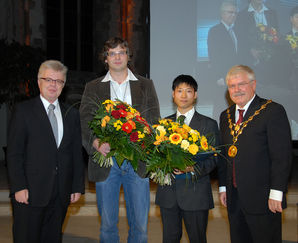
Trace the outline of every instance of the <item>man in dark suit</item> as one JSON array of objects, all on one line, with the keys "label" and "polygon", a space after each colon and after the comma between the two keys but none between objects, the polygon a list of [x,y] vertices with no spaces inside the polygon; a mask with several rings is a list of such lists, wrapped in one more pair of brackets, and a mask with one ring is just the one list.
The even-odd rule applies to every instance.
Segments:
[{"label": "man in dark suit", "polygon": [[[202,243],[206,242],[206,233],[209,209],[213,208],[214,206],[210,181],[209,174],[217,165],[216,157],[211,157],[197,162],[193,167],[187,167],[185,171],[174,170],[173,172],[176,176],[175,180],[171,186],[158,186],[156,197],[156,204],[160,206],[161,215],[163,226],[163,243],[179,243],[182,236],[182,218],[184,222],[189,239],[191,243]],[[190,75],[180,75],[173,80],[172,93],[174,102],[177,106],[177,112],[167,118],[176,121],[182,114],[185,118],[184,123],[196,130],[205,135],[212,135],[215,140],[215,146],[218,141],[219,134],[218,130],[217,121],[196,112],[194,106],[197,96],[197,83]]]},{"label": "man in dark suit", "polygon": [[230,97],[235,104],[230,107],[221,114],[220,123],[221,142],[227,146],[225,150],[225,155],[227,159],[226,168],[223,172],[219,174],[220,181],[226,181],[225,186],[220,188],[220,199],[223,205],[227,206],[230,226],[231,243],[281,243],[281,215],[282,211],[286,206],[285,194],[287,190],[288,177],[290,172],[292,155],[291,142],[291,133],[289,124],[286,113],[283,106],[272,101],[260,98],[255,94],[256,84],[255,73],[247,66],[239,65],[231,68],[226,77],[227,84]]},{"label": "man in dark suit", "polygon": [[104,77],[99,78],[87,83],[82,99],[80,110],[82,126],[83,144],[89,156],[88,172],[90,181],[96,182],[96,192],[98,208],[101,218],[100,241],[107,243],[119,243],[119,237],[118,230],[119,198],[120,188],[123,184],[129,228],[128,242],[135,243],[143,243],[147,242],[147,227],[150,202],[149,193],[149,179],[145,178],[146,172],[146,167],[143,162],[139,162],[137,171],[135,172],[130,163],[126,160],[120,168],[113,157],[114,163],[112,167],[100,167],[92,158],[93,154],[96,150],[105,156],[110,152],[110,144],[102,142],[95,138],[87,123],[93,119],[94,113],[97,109],[97,103],[103,102],[107,99],[124,101],[131,105],[140,112],[143,117],[150,123],[157,121],[160,115],[158,99],[156,93],[152,80],[147,79],[131,72],[127,65],[130,57],[130,53],[128,43],[120,38],[112,38],[105,43],[102,53],[102,59],[109,71]]},{"label": "man in dark suit", "polygon": [[79,113],[73,108],[67,108],[57,100],[65,84],[67,68],[60,61],[50,60],[41,64],[38,74],[38,84],[40,92],[40,96],[21,103],[17,105],[10,124],[8,139],[8,148],[7,155],[11,197],[13,209],[13,234],[15,243],[61,243],[62,226],[69,203],[75,203],[84,191],[84,165],[82,157],[82,149]]},{"label": "man in dark suit", "polygon": [[222,2],[220,10],[221,22],[210,29],[208,35],[208,54],[209,60],[211,67],[212,73],[219,84],[224,85],[224,78],[227,71],[230,67],[237,64],[238,40],[237,33],[233,30],[235,19],[236,21],[237,10],[236,3],[230,0],[226,0]]},{"label": "man in dark suit", "polygon": [[235,23],[235,28],[238,35],[239,45],[239,54],[241,62],[248,65],[257,65],[261,62],[260,43],[260,37],[257,36],[260,35],[258,24],[261,24],[268,27],[268,28],[273,27],[278,31],[278,20],[276,12],[272,9],[268,8],[264,5],[264,0],[250,0],[249,6],[240,12]]}]

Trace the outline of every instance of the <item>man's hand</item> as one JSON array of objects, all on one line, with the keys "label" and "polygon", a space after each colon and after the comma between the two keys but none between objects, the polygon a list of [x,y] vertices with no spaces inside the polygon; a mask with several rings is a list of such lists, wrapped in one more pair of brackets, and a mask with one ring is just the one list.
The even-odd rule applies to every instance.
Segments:
[{"label": "man's hand", "polygon": [[107,143],[102,143],[99,147],[100,142],[99,144],[99,139],[95,139],[93,143],[93,147],[99,152],[103,155],[105,156],[110,152],[110,148],[111,149],[109,144]]},{"label": "man's hand", "polygon": [[280,201],[275,200],[271,199],[269,199],[268,202],[268,206],[271,212],[275,213],[278,212],[282,213],[282,202]]},{"label": "man's hand", "polygon": [[71,195],[70,202],[73,203],[77,202],[80,198],[81,197],[81,193],[72,193]]},{"label": "man's hand", "polygon": [[29,194],[28,189],[24,189],[15,193],[15,200],[20,203],[29,204],[28,202],[29,196]]},{"label": "man's hand", "polygon": [[173,173],[177,175],[178,175],[190,172],[194,172],[194,167],[192,166],[187,166],[185,170],[186,171],[177,170],[179,169],[174,169]]},{"label": "man's hand", "polygon": [[226,192],[220,192],[219,195],[220,200],[222,205],[225,207],[227,207]]}]

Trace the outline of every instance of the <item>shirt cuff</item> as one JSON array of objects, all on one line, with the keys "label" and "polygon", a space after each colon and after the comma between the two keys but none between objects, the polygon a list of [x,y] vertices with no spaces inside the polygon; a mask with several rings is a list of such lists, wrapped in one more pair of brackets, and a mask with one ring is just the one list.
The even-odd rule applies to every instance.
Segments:
[{"label": "shirt cuff", "polygon": [[226,186],[220,186],[219,189],[219,193],[224,192],[226,192]]},{"label": "shirt cuff", "polygon": [[283,193],[283,192],[278,190],[270,189],[269,199],[277,200],[278,201],[282,201]]}]

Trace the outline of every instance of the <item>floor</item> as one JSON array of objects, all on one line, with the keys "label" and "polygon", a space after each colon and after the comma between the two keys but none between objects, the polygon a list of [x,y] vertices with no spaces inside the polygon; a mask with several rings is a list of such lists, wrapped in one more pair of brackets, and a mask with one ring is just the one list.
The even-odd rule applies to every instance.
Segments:
[{"label": "floor", "polygon": [[[63,243],[94,243],[98,242],[99,236],[99,216],[68,216],[65,221],[63,230],[64,232]],[[229,235],[228,222],[225,217],[213,217],[211,212],[209,217],[207,237],[209,243],[225,243],[229,242]],[[298,231],[297,216],[296,219],[283,219],[283,243],[298,243]],[[149,217],[148,230],[148,243],[158,243],[162,242],[162,226],[160,217]],[[0,216],[0,243],[12,243],[12,232],[11,234],[12,218],[9,216]],[[126,217],[120,217],[119,223],[118,228],[119,226],[120,242],[122,243],[126,242],[128,227]],[[0,163],[0,190],[7,190],[8,186],[6,168],[2,160]],[[289,186],[291,189],[296,188],[298,192],[298,162],[297,160],[293,168],[290,180],[290,184]],[[181,243],[185,243],[189,242],[184,231]],[[90,186],[87,182],[87,187]],[[298,215],[298,208],[297,213]]]}]

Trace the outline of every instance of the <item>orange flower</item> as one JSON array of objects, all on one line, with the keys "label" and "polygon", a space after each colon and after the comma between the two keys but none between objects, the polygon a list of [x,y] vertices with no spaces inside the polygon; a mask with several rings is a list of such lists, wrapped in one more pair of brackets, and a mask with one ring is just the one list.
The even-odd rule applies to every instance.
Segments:
[{"label": "orange flower", "polygon": [[129,120],[133,118],[134,117],[133,113],[129,112],[127,112],[126,119]]},{"label": "orange flower", "polygon": [[106,111],[109,112],[114,110],[114,105],[109,103],[109,104],[106,105]]},{"label": "orange flower", "polygon": [[207,150],[208,148],[208,144],[207,140],[205,136],[202,136],[200,143],[203,150]]},{"label": "orange flower", "polygon": [[134,121],[130,120],[128,120],[127,123],[129,123],[132,127],[132,129],[136,129],[136,125]]},{"label": "orange flower", "polygon": [[172,144],[179,144],[182,140],[182,136],[181,135],[177,133],[174,133],[170,135],[169,139]]},{"label": "orange flower", "polygon": [[109,116],[105,116],[102,120],[101,126],[104,127],[106,127],[106,124],[110,121],[110,117]]},{"label": "orange flower", "polygon": [[122,130],[127,133],[131,133],[133,129],[132,130],[132,125],[129,123],[127,122],[122,125]]}]

